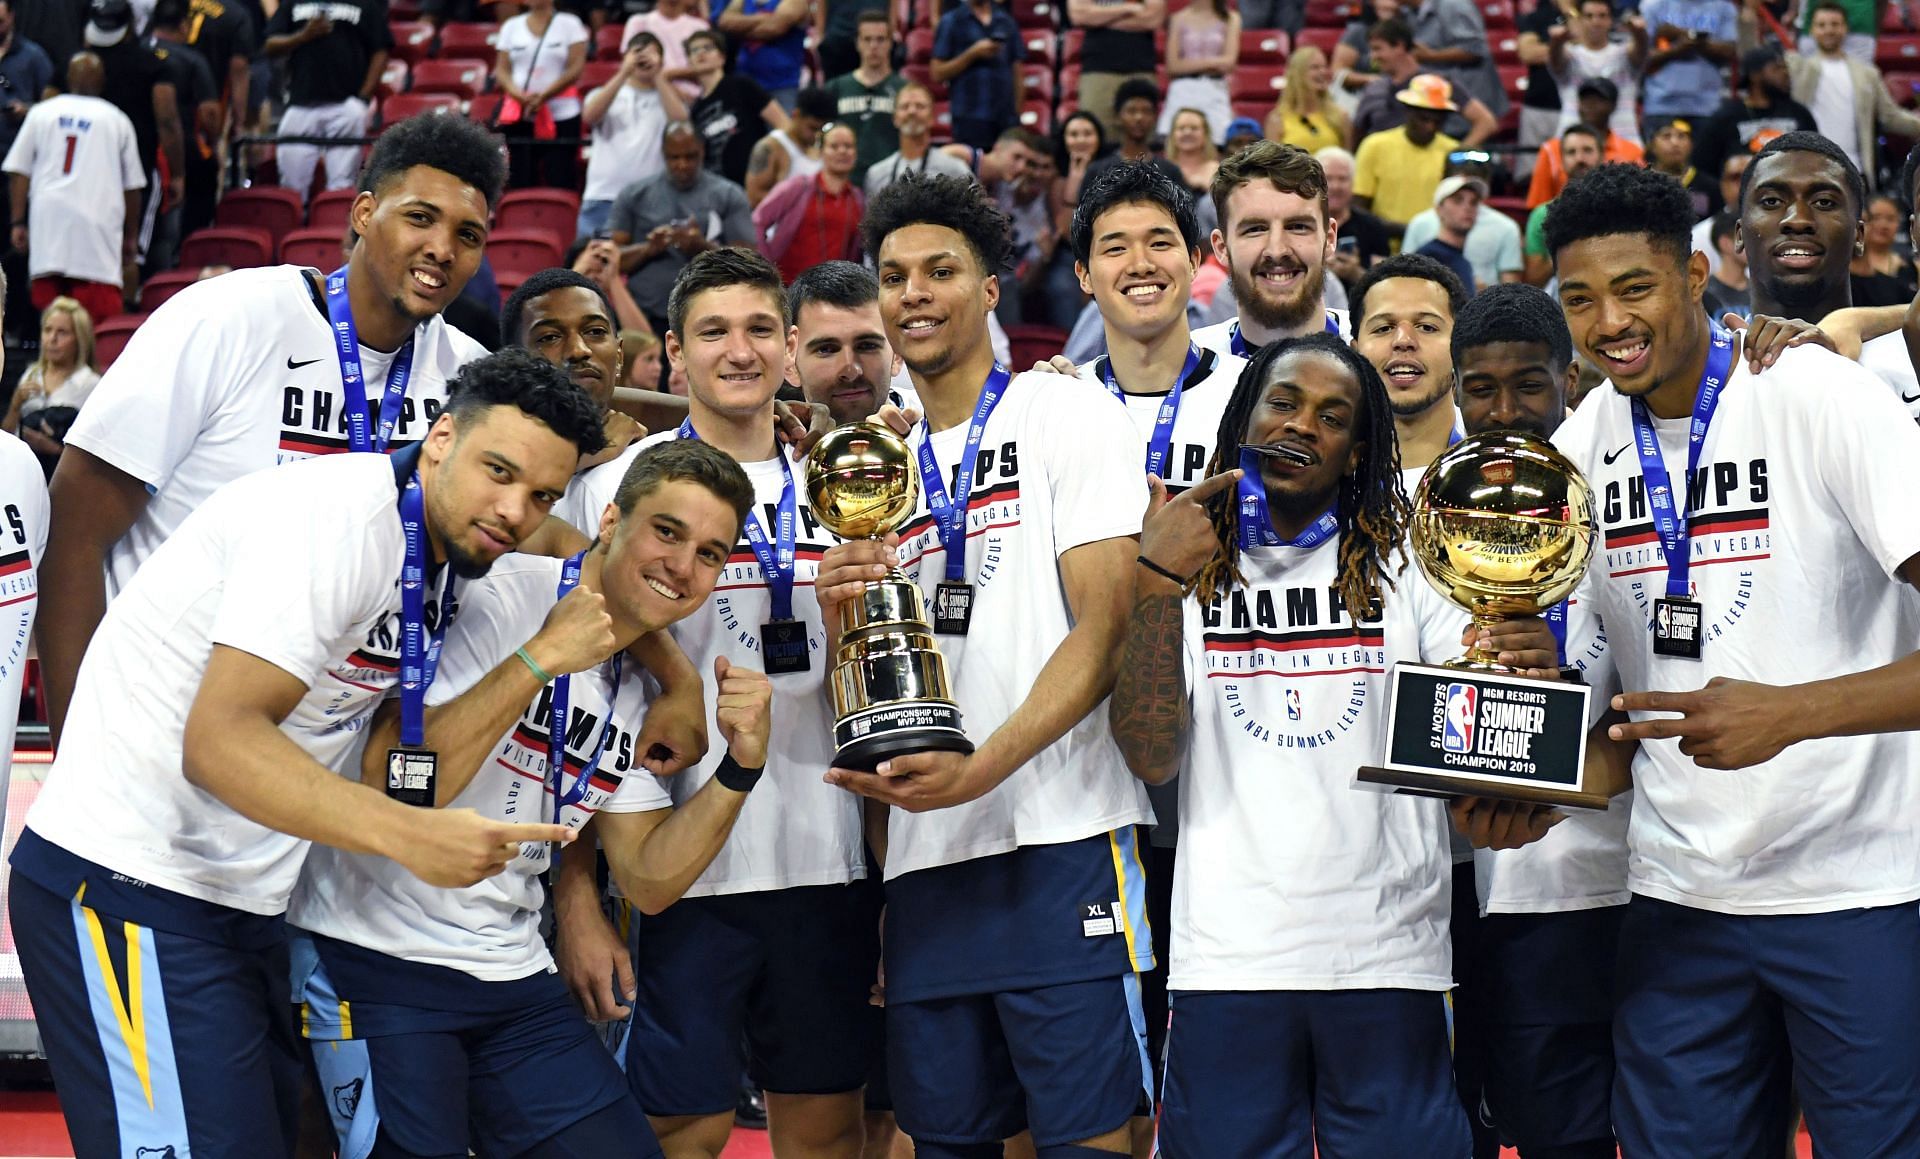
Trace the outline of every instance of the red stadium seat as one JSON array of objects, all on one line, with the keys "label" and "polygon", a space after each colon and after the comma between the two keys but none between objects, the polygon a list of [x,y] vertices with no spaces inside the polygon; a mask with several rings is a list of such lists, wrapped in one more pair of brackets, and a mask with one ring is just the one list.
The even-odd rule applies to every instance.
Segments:
[{"label": "red stadium seat", "polygon": [[353,189],[325,191],[314,195],[308,207],[306,222],[309,227],[334,230],[336,235],[347,227],[350,208],[357,194]]},{"label": "red stadium seat", "polygon": [[495,56],[498,26],[490,23],[472,22],[450,22],[441,28],[438,56],[442,58],[483,58],[491,60]]},{"label": "red stadium seat", "polygon": [[936,142],[951,142],[953,134],[950,104],[945,101],[937,101],[934,106],[933,121],[930,136]]},{"label": "red stadium seat", "polygon": [[1503,89],[1513,101],[1517,102],[1529,85],[1529,68],[1524,65],[1514,64],[1496,66],[1500,81]]},{"label": "red stadium seat", "polygon": [[1018,25],[1023,29],[1052,29],[1056,23],[1056,10],[1050,0],[1012,0],[1008,9]]},{"label": "red stadium seat", "polygon": [[[497,230],[489,236],[485,252],[496,272],[510,269],[526,275],[561,263],[564,251],[562,240],[547,230]],[[567,232],[570,237],[572,231],[570,223]]]},{"label": "red stadium seat", "polygon": [[264,266],[273,263],[275,249],[273,235],[263,229],[248,226],[222,227],[217,226],[197,230],[186,238],[179,251],[178,266],[188,268],[215,265],[225,265],[237,268]]},{"label": "red stadium seat", "polygon": [[594,35],[592,43],[592,54],[595,60],[609,60],[618,61],[622,53],[622,36],[624,29],[624,21],[610,21]]},{"label": "red stadium seat", "polygon": [[525,272],[516,270],[500,270],[495,273],[496,286],[500,295],[502,307],[511,295],[530,275],[532,271]]},{"label": "red stadium seat", "polygon": [[1487,207],[1495,209],[1507,215],[1524,228],[1530,212],[1524,196],[1497,196],[1488,198],[1486,202]]},{"label": "red stadium seat", "polygon": [[1241,32],[1239,64],[1243,66],[1252,65],[1285,65],[1291,50],[1290,39],[1285,31],[1269,29],[1246,29]]},{"label": "red stadium seat", "polygon": [[1359,10],[1364,0],[1308,0],[1305,13],[1305,26],[1312,28],[1326,28],[1343,29],[1346,23],[1358,17]]},{"label": "red stadium seat", "polygon": [[1085,32],[1080,29],[1068,29],[1061,34],[1060,47],[1060,59],[1063,66],[1080,66]]},{"label": "red stadium seat", "polygon": [[908,31],[906,39],[906,64],[925,64],[931,62],[935,38],[934,30],[917,28]]},{"label": "red stadium seat", "polygon": [[465,100],[477,95],[486,89],[493,62],[476,58],[442,59],[422,61],[412,70],[412,82],[409,91],[416,94],[437,93],[451,94]]},{"label": "red stadium seat", "polygon": [[1022,127],[1046,136],[1052,133],[1054,107],[1050,100],[1028,100],[1023,103],[1019,115],[1019,123]]},{"label": "red stadium seat", "polygon": [[1032,66],[1044,66],[1050,71],[1054,70],[1056,51],[1056,38],[1052,30],[1025,30],[1023,41],[1026,55],[1025,64]]},{"label": "red stadium seat", "polygon": [[304,211],[298,192],[281,186],[257,185],[252,187],[229,190],[216,207],[215,224],[222,226],[243,226],[264,229],[272,236],[279,236],[301,225],[304,218]]},{"label": "red stadium seat", "polygon": [[1264,99],[1271,103],[1284,88],[1285,69],[1277,67],[1249,67],[1244,65],[1235,70],[1229,81],[1229,91],[1231,99],[1253,101]]},{"label": "red stadium seat", "polygon": [[139,292],[139,309],[145,313],[150,313],[157,309],[176,293],[199,280],[198,268],[165,271],[155,274],[142,285]]},{"label": "red stadium seat", "polygon": [[406,61],[411,64],[427,58],[431,55],[435,30],[432,24],[422,21],[393,21],[388,25],[393,44],[391,55]]},{"label": "red stadium seat", "polygon": [[281,239],[279,259],[282,263],[310,267],[326,272],[339,268],[344,259],[343,244],[347,226],[344,221],[337,227],[311,226],[291,232]]},{"label": "red stadium seat", "polygon": [[1910,70],[1920,66],[1920,34],[1881,35],[1876,42],[1875,62],[1883,71],[1900,70]]},{"label": "red stadium seat", "polygon": [[1294,44],[1295,49],[1309,45],[1319,48],[1330,59],[1334,48],[1338,43],[1342,34],[1342,29],[1337,27],[1307,27],[1302,29]]},{"label": "red stadium seat", "polygon": [[423,10],[420,0],[391,0],[388,9],[391,18],[397,20],[418,20],[422,15]]},{"label": "red stadium seat", "polygon": [[618,72],[621,66],[621,60],[616,59],[598,59],[585,62],[578,83],[578,87],[583,95],[595,91],[610,82]]},{"label": "red stadium seat", "polygon": [[470,119],[484,125],[493,125],[505,94],[495,91],[478,94],[468,102],[467,114]]},{"label": "red stadium seat", "polygon": [[1496,65],[1520,64],[1517,41],[1517,33],[1490,33],[1488,38]]},{"label": "red stadium seat", "polygon": [[105,371],[119,355],[133,334],[149,315],[145,313],[117,315],[95,322],[95,341],[94,345],[95,361],[101,371]]},{"label": "red stadium seat", "polygon": [[1021,67],[1021,101],[1023,105],[1034,102],[1043,102],[1050,107],[1053,101],[1053,77],[1050,71],[1042,66],[1025,65]]},{"label": "red stadium seat", "polygon": [[930,65],[926,64],[907,64],[900,69],[901,75],[907,79],[916,81],[928,88],[936,102],[945,100],[948,94],[947,86],[934,80]]},{"label": "red stadium seat", "polygon": [[1517,12],[1513,0],[1481,0],[1480,7],[1482,11],[1483,22],[1490,34],[1497,35],[1502,32],[1511,31],[1516,28]]},{"label": "red stadium seat", "polygon": [[412,92],[392,97],[381,103],[379,113],[379,124],[383,126],[397,123],[419,113],[432,112],[459,114],[464,110],[463,101],[459,97],[449,93],[425,93]]},{"label": "red stadium seat", "polygon": [[573,239],[580,208],[580,197],[576,192],[554,188],[530,188],[511,191],[502,196],[495,214],[494,229],[498,231],[536,231],[558,238],[564,243]]},{"label": "red stadium seat", "polygon": [[410,67],[408,61],[398,56],[391,56],[383,71],[378,93],[380,97],[390,96],[407,90],[410,78]]},{"label": "red stadium seat", "polygon": [[1904,107],[1912,107],[1920,90],[1920,71],[1890,71],[1883,74],[1883,82],[1896,103]]},{"label": "red stadium seat", "polygon": [[1272,110],[1275,103],[1271,100],[1252,101],[1248,100],[1236,100],[1231,103],[1235,118],[1245,117],[1250,118],[1264,125],[1265,118]]},{"label": "red stadium seat", "polygon": [[1029,324],[1018,324],[1005,326],[1013,366],[1030,367],[1061,353],[1069,337],[1068,332],[1049,326]]}]

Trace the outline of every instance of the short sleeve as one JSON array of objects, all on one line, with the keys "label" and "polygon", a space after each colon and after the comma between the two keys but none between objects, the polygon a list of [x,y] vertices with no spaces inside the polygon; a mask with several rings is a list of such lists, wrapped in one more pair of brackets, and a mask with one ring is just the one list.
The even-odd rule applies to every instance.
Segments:
[{"label": "short sleeve", "polygon": [[287,487],[266,484],[266,476],[254,476],[242,497],[233,488],[225,492],[228,530],[220,602],[210,632],[211,642],[240,650],[276,666],[310,687],[336,657],[331,654],[340,640],[378,612],[398,580],[398,552],[381,550],[398,543],[398,520],[383,507],[379,514],[394,522],[386,535],[372,526],[366,503],[290,504]]},{"label": "short sleeve", "polygon": [[950,18],[943,18],[937,27],[932,55],[935,59],[950,60],[957,56],[961,46],[956,45],[957,35],[956,26]]},{"label": "short sleeve", "polygon": [[564,22],[561,28],[560,43],[570,47],[575,44],[585,43],[590,40],[590,35],[586,26],[576,14],[562,12],[557,14],[556,19]]},{"label": "short sleeve", "polygon": [[33,164],[37,153],[41,127],[45,122],[45,118],[30,112],[0,165],[0,169],[8,173],[31,176]]},{"label": "short sleeve", "polygon": [[369,14],[370,18],[362,21],[360,27],[362,37],[370,52],[390,51],[394,46],[388,21],[384,12],[377,14]]},{"label": "short sleeve", "polygon": [[1899,568],[1920,550],[1920,505],[1913,504],[1906,470],[1920,459],[1920,431],[1905,408],[1871,374],[1849,361],[1823,351],[1807,350],[1803,381],[1824,383],[1818,400],[1802,400],[1809,410],[1815,443],[1809,463],[1849,524],[1890,578],[1899,579]]},{"label": "short sleeve", "polygon": [[1735,41],[1737,37],[1737,13],[1733,4],[1725,2],[1715,4],[1714,25],[1710,35],[1712,39],[1724,41]]},{"label": "short sleeve", "polygon": [[228,401],[222,392],[254,381],[250,364],[265,351],[238,313],[220,300],[217,280],[191,287],[166,302],[133,335],[69,430],[66,441],[158,490],[167,483],[176,467],[188,456],[219,409]]},{"label": "short sleeve", "polygon": [[1526,255],[1540,256],[1544,257],[1548,255],[1544,234],[1544,223],[1547,208],[1543,205],[1532,210],[1529,214],[1526,226],[1524,251]]},{"label": "short sleeve", "polygon": [[1525,266],[1521,248],[1521,237],[1519,227],[1508,231],[1502,231],[1496,259],[1496,269],[1502,273],[1522,270]]},{"label": "short sleeve", "polygon": [[1029,431],[1044,425],[1045,467],[1053,504],[1052,517],[1056,556],[1087,543],[1139,533],[1148,495],[1144,472],[1145,446],[1126,408],[1102,389],[1075,378],[1037,373],[1023,376],[1025,389],[1049,391],[1049,401],[1035,406],[1029,417]]},{"label": "short sleeve", "polygon": [[1378,188],[1378,176],[1375,172],[1375,159],[1378,149],[1377,138],[1371,136],[1361,141],[1356,157],[1353,190],[1355,195],[1370,198],[1374,197]]},{"label": "short sleeve", "polygon": [[636,763],[625,775],[610,797],[600,807],[598,811],[608,813],[635,813],[652,812],[673,807],[672,798],[663,781],[655,777],[643,766]]},{"label": "short sleeve", "polygon": [[476,686],[485,676],[527,642],[525,638],[513,639],[513,611],[504,601],[519,588],[514,584],[486,581],[455,593],[459,598],[459,612],[444,640],[442,657],[433,681],[428,688],[425,702],[430,707],[446,704]]}]

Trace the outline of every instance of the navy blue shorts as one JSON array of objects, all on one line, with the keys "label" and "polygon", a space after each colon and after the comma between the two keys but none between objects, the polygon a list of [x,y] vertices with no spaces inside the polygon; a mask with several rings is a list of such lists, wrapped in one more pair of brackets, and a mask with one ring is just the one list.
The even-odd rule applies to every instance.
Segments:
[{"label": "navy blue shorts", "polygon": [[[361,950],[348,962],[339,943],[316,939],[323,948],[317,961],[296,948],[295,977],[301,981],[301,1028],[309,1041],[321,1089],[344,1159],[365,1159],[382,1137],[414,1155],[465,1155],[469,1147],[487,1156],[521,1156],[560,1141],[584,1121],[621,1142],[620,1154],[645,1159],[661,1154],[645,1116],[631,1098],[620,1070],[555,975],[542,974],[512,982],[483,982],[451,969],[403,961]],[[440,982],[433,1006],[345,997],[384,989],[395,998]],[[361,982],[368,968],[392,973],[374,987]]]},{"label": "navy blue shorts", "polygon": [[886,1017],[888,1068],[897,1123],[913,1140],[952,1144],[990,1144],[1029,1128],[1036,1147],[1075,1143],[1111,1132],[1151,1105],[1151,1070],[1148,1064],[1138,975],[1128,975],[1015,991],[888,1004]]},{"label": "navy blue shorts", "polygon": [[1158,1138],[1163,1159],[1293,1159],[1318,1153],[1328,1159],[1399,1159],[1466,1156],[1471,1138],[1452,1078],[1445,996],[1439,992],[1400,990],[1175,992],[1168,1040],[1165,1089]]},{"label": "navy blue shorts", "polygon": [[1542,914],[1488,914],[1480,920],[1480,981],[1491,998],[1486,1007],[1485,1098],[1495,1124],[1507,1139],[1524,1150],[1572,1147],[1601,1141],[1612,1156],[1611,1102],[1614,1066],[1611,1028],[1614,972],[1624,905]]},{"label": "navy blue shorts", "polygon": [[[111,874],[47,844],[27,831],[9,885],[9,915],[22,970],[77,1156],[189,1155],[202,1159],[259,1159],[293,1152],[302,1073],[290,1007],[284,926],[279,919],[247,914],[146,885],[113,882]],[[36,869],[87,867],[80,887],[56,893],[31,875],[26,860]],[[129,909],[161,912],[168,928],[159,928]],[[196,910],[205,938],[178,931],[196,925]]]},{"label": "navy blue shorts", "polygon": [[1862,1159],[1920,1156],[1920,987],[1913,974],[1920,959],[1920,909],[1914,904],[1803,915],[1727,915],[1635,896],[1623,917],[1618,965],[1619,1004],[1613,1029],[1617,1062],[1612,1118],[1626,1159],[1671,1155],[1675,1139],[1685,1139],[1692,1154],[1736,1156],[1776,1155],[1786,1134],[1789,1086],[1797,1093],[1818,1153]]},{"label": "navy blue shorts", "polygon": [[734,1109],[742,1066],[762,1090],[784,1094],[829,1094],[860,1090],[867,1081],[879,1040],[879,1009],[868,1003],[879,961],[879,899],[871,887],[857,883],[682,899],[662,914],[639,917],[635,963],[636,997],[625,1046],[628,1081],[642,1108],[656,1116],[710,1115]]}]

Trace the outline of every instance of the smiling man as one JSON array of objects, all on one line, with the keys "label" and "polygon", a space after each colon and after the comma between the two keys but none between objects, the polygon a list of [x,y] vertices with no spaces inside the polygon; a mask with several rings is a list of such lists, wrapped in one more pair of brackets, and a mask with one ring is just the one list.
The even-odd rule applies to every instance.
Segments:
[{"label": "smiling man", "polygon": [[878,282],[869,270],[852,262],[830,261],[809,268],[788,286],[788,304],[793,326],[790,338],[789,373],[809,403],[827,406],[835,423],[860,422],[873,416],[886,404],[919,410],[918,400],[891,385],[903,364],[890,347],[878,306]]},{"label": "smiling man", "polygon": [[1198,329],[1192,336],[1194,343],[1219,354],[1247,358],[1273,340],[1321,331],[1345,335],[1347,316],[1324,305],[1326,267],[1335,250],[1337,231],[1329,211],[1327,176],[1314,156],[1296,147],[1263,140],[1220,162],[1210,190],[1219,224],[1210,237],[1214,254],[1230,273],[1230,287],[1240,316]]},{"label": "smiling man", "polygon": [[1387,389],[1408,493],[1412,492],[1425,468],[1459,436],[1457,413],[1453,405],[1454,370],[1450,346],[1454,318],[1468,300],[1468,291],[1454,272],[1426,255],[1399,254],[1371,268],[1352,292],[1353,345],[1380,373]]},{"label": "smiling man", "polygon": [[349,216],[360,239],[344,269],[327,278],[289,266],[243,270],[188,287],[138,331],[74,424],[52,484],[52,529],[43,574],[45,598],[41,644],[52,726],[57,743],[83,653],[110,599],[198,505],[231,479],[277,463],[349,450],[393,451],[421,439],[439,413],[455,371],[486,350],[439,318],[479,266],[505,173],[495,140],[470,121],[422,115],[391,128],[375,143]]},{"label": "smiling man", "polygon": [[1743,175],[1740,188],[1738,249],[1745,253],[1753,313],[1815,321],[1851,304],[1850,262],[1864,250],[1865,181],[1837,144],[1814,132],[1794,132],[1776,137],[1757,153]]},{"label": "smiling man", "polygon": [[1613,704],[1634,717],[1611,734],[1641,741],[1629,838],[1629,901],[1620,939],[1613,1120],[1625,1156],[1666,1155],[1680,1138],[1699,1154],[1762,1155],[1779,1150],[1792,1082],[1820,1146],[1836,1154],[1893,1156],[1920,1152],[1920,996],[1910,979],[1920,950],[1920,851],[1910,819],[1920,811],[1920,758],[1912,731],[1913,641],[1920,636],[1920,606],[1900,584],[1920,579],[1920,521],[1903,474],[1920,453],[1920,432],[1885,388],[1855,364],[1812,346],[1788,349],[1759,378],[1702,310],[1708,262],[1689,248],[1690,198],[1666,175],[1610,164],[1568,185],[1544,225],[1574,345],[1610,376],[1557,431],[1554,441],[1587,475],[1598,497],[1599,545],[1580,594],[1605,622],[1625,693]]}]

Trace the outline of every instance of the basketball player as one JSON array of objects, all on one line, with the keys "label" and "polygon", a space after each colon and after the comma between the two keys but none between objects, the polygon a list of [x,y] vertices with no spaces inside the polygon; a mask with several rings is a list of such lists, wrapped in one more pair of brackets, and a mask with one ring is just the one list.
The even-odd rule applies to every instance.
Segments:
[{"label": "basketball player", "polygon": [[[16,435],[0,438],[0,550],[0,640],[0,710],[0,778],[0,803],[7,800],[24,674],[38,606],[37,570],[45,550],[49,510],[45,478],[33,453]],[[6,300],[6,280],[0,273],[0,307]]]},{"label": "basketball player", "polygon": [[[554,820],[574,829],[593,818],[614,877],[641,911],[655,914],[674,902],[717,852],[766,761],[769,687],[764,675],[716,661],[718,728],[729,746],[718,773],[678,811],[642,762],[636,738],[648,697],[641,675],[621,665],[620,651],[703,606],[751,507],[751,487],[737,464],[709,446],[688,442],[659,445],[633,459],[592,547],[568,560],[516,555],[464,590],[424,720],[426,742],[442,755],[436,803],[503,821]],[[289,910],[289,923],[311,933],[318,961],[304,979],[304,1024],[345,1154],[363,1140],[422,1156],[470,1146],[488,1155],[659,1155],[646,1118],[629,1094],[624,1074],[573,1005],[540,936],[541,874],[549,867],[549,846],[529,843],[501,875],[457,891],[426,886],[387,858],[318,848],[310,858]],[[370,726],[361,779],[378,787],[388,776],[385,754],[399,737],[398,705],[389,700]],[[524,1081],[535,1074],[565,1074],[564,1085]]]},{"label": "basketball player", "polygon": [[859,422],[875,416],[883,406],[918,410],[918,399],[892,385],[900,376],[902,363],[889,345],[878,307],[878,284],[872,272],[854,262],[828,261],[805,270],[788,286],[788,305],[793,324],[788,375],[810,403],[828,406],[835,423]]},{"label": "basketball player", "polygon": [[1407,493],[1411,495],[1424,471],[1439,454],[1462,437],[1453,398],[1454,375],[1449,342],[1455,318],[1468,299],[1467,289],[1449,268],[1422,254],[1399,254],[1374,265],[1355,285],[1351,293],[1353,345],[1377,370],[1387,387]]},{"label": "basketball player", "polygon": [[349,220],[361,239],[339,277],[283,266],[243,270],[186,288],[139,330],[73,425],[52,484],[54,509],[47,561],[49,604],[41,641],[52,731],[58,744],[81,658],[110,598],[123,589],[136,569],[222,484],[275,463],[352,449],[390,450],[420,440],[437,417],[456,369],[486,351],[438,317],[478,268],[505,173],[497,142],[476,122],[425,114],[386,130],[372,150]]},{"label": "basketball player", "polygon": [[909,177],[891,185],[868,206],[864,237],[878,264],[881,309],[890,342],[906,363],[927,415],[910,440],[927,502],[898,537],[836,545],[822,562],[818,589],[831,640],[837,636],[840,606],[895,560],[925,591],[973,752],[917,752],[884,761],[874,773],[836,767],[831,782],[891,807],[887,824],[885,955],[889,1076],[898,1120],[922,1159],[1000,1156],[1002,1140],[1028,1126],[1040,1159],[1081,1159],[1129,1152],[1129,1118],[1149,1100],[1136,972],[1152,965],[1135,826],[1151,820],[1141,787],[1130,782],[1095,710],[1112,687],[1141,501],[1144,449],[1124,409],[1099,388],[1066,376],[1010,373],[995,365],[987,327],[1010,243],[1007,218],[965,179]]},{"label": "basketball player", "polygon": [[[1386,1155],[1464,1155],[1470,1138],[1451,1075],[1445,993],[1451,985],[1445,807],[1430,799],[1354,790],[1353,769],[1378,759],[1385,738],[1388,673],[1396,660],[1438,660],[1459,654],[1466,616],[1407,568],[1403,547],[1410,510],[1399,484],[1387,390],[1372,367],[1339,337],[1322,333],[1266,346],[1243,373],[1223,414],[1207,480],[1172,500],[1156,483],[1133,577],[1138,588],[1108,719],[1133,775],[1158,784],[1179,773],[1183,829],[1173,903],[1173,1003],[1159,1150],[1171,1159],[1312,1153]],[[1545,811],[1510,810],[1501,842],[1537,836],[1552,821]],[[1553,654],[1545,626],[1530,620],[1523,663],[1541,667]],[[1283,446],[1295,458],[1267,457],[1240,447]]]},{"label": "basketball player", "polygon": [[1823,350],[1789,349],[1759,381],[1700,308],[1708,269],[1686,240],[1692,213],[1683,189],[1638,167],[1606,165],[1566,187],[1544,223],[1574,343],[1610,376],[1554,436],[1598,489],[1603,544],[1587,582],[1627,692],[1613,702],[1636,719],[1609,732],[1641,743],[1629,840],[1631,899],[1621,928],[1613,1122],[1626,1156],[1667,1154],[1676,1138],[1702,1153],[1767,1154],[1784,1134],[1789,1067],[1811,1131],[1832,1154],[1891,1157],[1920,1149],[1920,991],[1911,986],[1911,964],[1920,952],[1920,848],[1907,821],[1920,801],[1912,733],[1904,703],[1917,606],[1892,580],[1920,578],[1920,521],[1898,479],[1920,451],[1920,432],[1868,372]]},{"label": "basketball player", "polygon": [[[1611,994],[1621,918],[1628,899],[1626,833],[1630,797],[1622,795],[1605,812],[1575,812],[1540,841],[1523,849],[1475,851],[1474,867],[1480,913],[1477,935],[1485,1102],[1500,1133],[1517,1146],[1523,1159],[1609,1159],[1616,1154],[1609,1109],[1612,1086]],[[1550,438],[1566,417],[1565,397],[1575,370],[1570,335],[1557,303],[1542,290],[1523,284],[1500,284],[1484,290],[1461,307],[1450,340],[1464,433],[1515,430]],[[1593,706],[1601,714],[1615,686],[1603,631],[1587,605],[1575,601],[1562,617],[1547,617],[1559,644],[1556,662],[1578,668],[1593,688]]]},{"label": "basketball player", "polygon": [[1349,327],[1344,313],[1324,306],[1326,264],[1336,249],[1336,228],[1328,209],[1326,177],[1320,164],[1308,151],[1264,140],[1223,160],[1212,181],[1211,192],[1219,224],[1210,237],[1214,255],[1226,266],[1239,317],[1196,330],[1193,339],[1202,347],[1244,358],[1279,338],[1323,331],[1344,335]]},{"label": "basketball player", "polygon": [[224,487],[184,521],[113,602],[81,668],[70,732],[12,856],[11,917],[25,976],[79,1153],[128,1154],[138,1145],[237,1158],[290,1151],[297,1063],[289,1020],[289,968],[281,917],[310,841],[391,858],[430,886],[466,886],[500,871],[525,842],[568,840],[573,831],[553,824],[507,824],[464,810],[419,810],[339,775],[381,697],[400,684],[405,719],[393,793],[432,779],[434,759],[414,725],[461,579],[477,578],[544,520],[581,454],[599,449],[599,411],[556,370],[520,351],[506,351],[465,366],[423,442],[394,457],[347,454],[257,474]]},{"label": "basketball player", "polygon": [[[744,808],[725,845],[680,902],[646,920],[635,963],[636,993],[627,1048],[628,1076],[670,1159],[714,1159],[726,1145],[738,1092],[743,1028],[750,1049],[745,1067],[767,1096],[770,1132],[781,1153],[857,1159],[863,1138],[861,1092],[869,1069],[878,1011],[867,1003],[878,954],[876,901],[858,883],[865,873],[860,804],[821,780],[830,765],[832,728],[823,680],[833,653],[812,586],[821,555],[835,540],[813,517],[802,479],[775,445],[773,403],[790,350],[785,293],[775,267],[749,249],[716,249],[690,261],[670,296],[666,355],[689,379],[688,421],[641,444],[643,448],[684,438],[705,441],[741,462],[755,490],[754,510],[710,601],[674,626],[674,637],[698,669],[711,671],[717,663],[763,667],[774,686],[774,733],[781,738],[763,785]],[[586,476],[578,510],[603,510],[634,452]],[[683,807],[720,769],[722,754],[711,754],[672,782],[673,801]],[[555,901],[579,924],[597,913],[592,899],[564,891]]]}]

